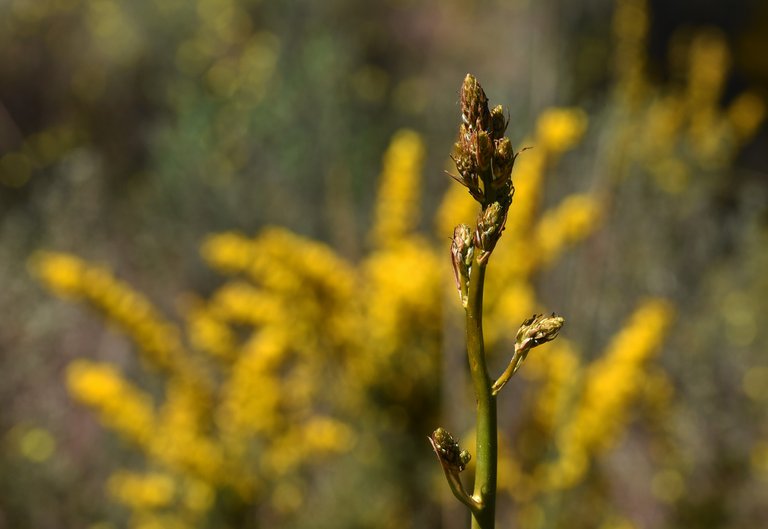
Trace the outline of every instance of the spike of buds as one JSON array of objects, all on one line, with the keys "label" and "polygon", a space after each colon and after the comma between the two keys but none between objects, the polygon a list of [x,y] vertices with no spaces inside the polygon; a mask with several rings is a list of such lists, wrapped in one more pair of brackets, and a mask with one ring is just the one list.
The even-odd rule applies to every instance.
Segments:
[{"label": "spike of buds", "polygon": [[514,187],[511,180],[511,173],[516,155],[508,138],[503,137],[509,123],[500,104],[489,110],[487,97],[476,78],[468,73],[461,86],[461,102],[462,122],[452,158],[456,165],[459,176],[450,175],[468,189],[472,197],[479,202],[484,210],[495,201],[506,207],[510,203]]}]

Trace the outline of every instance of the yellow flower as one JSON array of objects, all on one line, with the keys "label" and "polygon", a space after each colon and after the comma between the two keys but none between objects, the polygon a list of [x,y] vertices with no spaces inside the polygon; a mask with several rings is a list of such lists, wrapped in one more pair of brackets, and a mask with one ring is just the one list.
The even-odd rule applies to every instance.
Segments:
[{"label": "yellow flower", "polygon": [[380,185],[372,237],[376,245],[383,246],[399,242],[402,237],[412,232],[418,221],[420,194],[421,172],[425,151],[422,139],[416,132],[409,130],[400,130],[394,137],[384,157],[383,171],[380,177]]},{"label": "yellow flower", "polygon": [[536,140],[541,146],[554,154],[558,154],[567,150],[580,140],[587,126],[587,115],[583,110],[576,108],[547,109],[538,119]]},{"label": "yellow flower", "polygon": [[112,365],[84,360],[75,360],[67,367],[67,385],[70,392],[75,398],[99,411],[102,421],[124,435],[141,444],[147,443],[156,426],[156,420],[151,398],[146,394],[125,380]]},{"label": "yellow flower", "polygon": [[169,475],[157,472],[145,474],[138,474],[126,471],[117,471],[110,476],[107,485],[108,492],[122,504],[139,509],[151,509],[168,506],[173,501],[176,490],[175,483]]}]

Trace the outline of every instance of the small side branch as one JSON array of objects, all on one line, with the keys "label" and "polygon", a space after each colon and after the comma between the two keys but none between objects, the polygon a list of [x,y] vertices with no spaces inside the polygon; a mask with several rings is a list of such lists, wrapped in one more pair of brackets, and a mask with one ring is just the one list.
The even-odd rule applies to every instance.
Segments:
[{"label": "small side branch", "polygon": [[524,361],[531,347],[520,347],[519,344],[515,344],[515,350],[511,360],[506,369],[492,385],[492,394],[496,396],[504,386],[517,371]]},{"label": "small side branch", "polygon": [[552,312],[551,316],[534,315],[523,323],[517,333],[515,345],[515,350],[508,366],[498,379],[493,383],[491,391],[494,396],[498,393],[516,372],[525,360],[530,350],[537,346],[555,339],[564,323],[564,319]]},{"label": "small side branch", "polygon": [[443,470],[447,481],[451,490],[455,497],[469,508],[472,513],[477,513],[481,511],[483,506],[482,502],[469,495],[464,488],[460,478],[459,473],[464,470],[470,459],[469,453],[465,450],[461,450],[458,444],[453,438],[449,432],[442,428],[438,428],[428,439],[431,444],[434,451]]}]

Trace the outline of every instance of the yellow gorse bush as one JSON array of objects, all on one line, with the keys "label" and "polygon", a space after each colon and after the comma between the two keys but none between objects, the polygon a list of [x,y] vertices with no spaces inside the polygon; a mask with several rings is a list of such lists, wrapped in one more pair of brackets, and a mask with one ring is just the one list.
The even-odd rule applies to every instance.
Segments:
[{"label": "yellow gorse bush", "polygon": [[[419,217],[421,169],[426,148],[417,132],[397,132],[385,156],[371,240],[374,250],[358,264],[347,262],[327,246],[280,228],[265,228],[256,238],[233,232],[212,235],[202,245],[201,253],[208,266],[231,277],[206,298],[184,295],[184,329],[166,318],[144,297],[104,269],[67,254],[43,252],[31,259],[34,272],[54,293],[91,304],[133,339],[146,366],[155,367],[165,384],[161,395],[150,394],[125,378],[114,365],[80,359],[69,364],[66,381],[72,397],[95,410],[103,424],[137,446],[146,457],[146,471],[116,470],[108,484],[110,495],[132,510],[131,527],[199,526],[216,504],[216,491],[232,489],[245,504],[267,503],[278,516],[293,512],[304,503],[306,470],[323,466],[324,458],[353,451],[382,453],[381,443],[360,430],[360,416],[368,409],[390,429],[405,429],[401,416],[411,403],[435,392],[443,328],[442,308],[449,268],[445,250],[414,230]],[[502,443],[500,486],[524,504],[536,501],[539,494],[571,486],[583,479],[589,460],[615,440],[628,419],[627,411],[641,392],[638,386],[644,365],[659,348],[671,310],[665,301],[642,302],[633,317],[596,362],[584,366],[574,345],[564,340],[530,359],[530,379],[536,382],[532,419],[555,439],[559,456],[525,469],[507,455],[510,447]],[[521,155],[516,166],[516,201],[509,214],[506,238],[494,254],[494,273],[487,278],[487,345],[501,345],[538,306],[533,282],[536,272],[555,262],[567,247],[583,239],[599,226],[602,208],[599,198],[589,193],[568,196],[551,208],[539,214],[544,175],[586,130],[587,118],[579,109],[551,109],[542,116],[527,144],[536,147]],[[468,216],[470,197],[456,185],[448,191],[436,217],[441,236],[451,232],[447,225]]]}]

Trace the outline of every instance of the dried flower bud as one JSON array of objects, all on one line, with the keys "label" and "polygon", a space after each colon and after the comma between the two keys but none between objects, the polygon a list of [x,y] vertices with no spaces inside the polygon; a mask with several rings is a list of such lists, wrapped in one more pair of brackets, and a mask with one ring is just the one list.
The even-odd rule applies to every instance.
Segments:
[{"label": "dried flower bud", "polygon": [[474,136],[474,144],[473,148],[478,167],[481,171],[485,171],[490,166],[494,153],[494,147],[490,136],[484,130],[478,130]]},{"label": "dried flower bud", "polygon": [[471,270],[471,266],[474,255],[473,236],[472,229],[467,224],[460,224],[455,228],[451,248],[452,262],[456,284],[462,304],[466,307],[468,286]]},{"label": "dried flower bud", "polygon": [[483,193],[480,187],[475,157],[462,151],[458,148],[456,153],[452,158],[459,173],[458,177],[448,173],[454,180],[467,187],[472,197],[479,201],[483,199]]},{"label": "dried flower bud", "polygon": [[489,205],[485,210],[480,213],[477,223],[477,228],[474,235],[474,245],[482,251],[478,258],[478,262],[483,262],[487,261],[488,257],[493,250],[500,237],[505,225],[509,202],[503,205],[497,201]]},{"label": "dried flower bud", "polygon": [[453,157],[454,162],[460,175],[466,179],[477,179],[477,173],[476,158],[462,151],[457,149],[456,153]]},{"label": "dried flower bud", "polygon": [[462,123],[459,128],[459,141],[455,145],[456,151],[469,154],[472,148],[473,130],[466,124]]},{"label": "dried flower bud", "polygon": [[430,438],[429,438],[434,450],[443,466],[454,472],[460,472],[464,470],[471,458],[469,452],[461,449],[458,443],[449,432],[441,427],[435,430]]},{"label": "dried flower bud", "polygon": [[498,140],[504,137],[508,124],[508,119],[505,117],[503,108],[501,105],[497,105],[490,111],[491,121],[491,132],[493,139]]},{"label": "dried flower bud", "polygon": [[555,339],[564,323],[565,319],[552,313],[551,316],[537,315],[535,314],[530,318],[523,322],[517,333],[516,340],[518,347],[523,347],[532,348]]},{"label": "dried flower bud", "polygon": [[496,141],[495,150],[493,158],[493,183],[494,187],[499,188],[507,181],[511,179],[511,173],[516,157],[510,140],[506,137]]},{"label": "dried flower bud", "polygon": [[465,124],[471,127],[478,125],[480,129],[487,130],[490,124],[490,112],[488,108],[488,100],[482,88],[476,78],[470,74],[467,74],[462,85],[460,98],[461,102],[462,117]]}]

